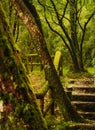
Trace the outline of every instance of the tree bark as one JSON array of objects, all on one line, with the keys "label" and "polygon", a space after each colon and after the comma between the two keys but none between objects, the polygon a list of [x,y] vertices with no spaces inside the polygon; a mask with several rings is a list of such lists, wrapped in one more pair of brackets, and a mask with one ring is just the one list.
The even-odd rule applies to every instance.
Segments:
[{"label": "tree bark", "polygon": [[50,86],[51,86],[51,89],[54,95],[56,101],[59,106],[60,109],[65,120],[66,121],[83,121],[82,119],[74,109],[71,104],[70,100],[69,99],[65,93],[62,85],[56,71],[51,58],[47,49],[47,47],[44,39],[43,38],[43,37],[36,25],[34,21],[33,22],[33,17],[31,13],[29,11],[24,4],[22,0],[10,0],[10,1],[16,10],[19,16],[22,20],[23,22],[27,27],[30,33],[31,37],[33,37],[35,41],[34,45],[38,52],[41,56],[42,61],[44,66],[45,73]]},{"label": "tree bark", "polygon": [[26,6],[32,14],[37,25],[42,35],[43,33],[42,26],[39,15],[38,14],[34,5],[33,6],[33,1],[31,0],[32,1],[24,0],[22,1],[24,2]]},{"label": "tree bark", "polygon": [[80,56],[78,55],[80,54],[79,51],[79,47],[77,37],[77,1],[75,0],[70,0],[69,5],[70,3],[70,20],[71,34],[71,44],[70,44],[72,52],[72,60],[74,65],[75,71],[80,72],[81,71],[79,59]]},{"label": "tree bark", "polygon": [[[5,119],[6,117],[5,123],[8,123],[7,120],[11,119],[9,118],[11,115],[12,120],[9,121],[10,124],[9,125],[11,128],[8,129],[14,129],[14,127],[18,128],[18,129],[22,128],[30,130],[46,130],[47,128],[45,121],[39,108],[37,104],[35,95],[33,93],[31,84],[28,77],[24,66],[18,54],[15,49],[14,44],[14,40],[8,24],[6,19],[5,12],[3,11],[1,3],[0,4],[0,93],[1,91],[0,96],[4,103],[4,115],[7,116],[3,118]],[[6,126],[5,124],[5,129],[7,129]]]}]

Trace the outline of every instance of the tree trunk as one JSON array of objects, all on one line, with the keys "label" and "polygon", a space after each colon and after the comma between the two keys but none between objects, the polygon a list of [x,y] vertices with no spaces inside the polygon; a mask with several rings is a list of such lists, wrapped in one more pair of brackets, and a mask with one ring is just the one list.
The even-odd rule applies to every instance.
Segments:
[{"label": "tree trunk", "polygon": [[[33,93],[32,89],[31,84],[27,75],[26,72],[25,68],[21,60],[14,47],[14,40],[10,30],[10,28],[8,24],[6,19],[5,12],[3,11],[1,3],[0,4],[0,93],[1,91],[0,96],[4,103],[4,113],[5,125],[5,129],[14,129],[18,128],[18,129],[22,128],[30,130],[45,130],[47,129],[46,124],[44,120],[41,112],[37,104],[35,95]],[[7,120],[8,122],[9,120],[9,125],[8,123],[6,127]]]},{"label": "tree trunk", "polygon": [[35,41],[34,45],[38,52],[41,56],[44,67],[45,73],[50,86],[51,86],[51,89],[54,95],[56,101],[59,106],[60,109],[65,120],[66,121],[83,121],[81,117],[79,116],[72,106],[70,101],[69,99],[65,93],[62,85],[55,69],[51,58],[47,49],[47,47],[45,41],[42,36],[42,35],[38,29],[34,21],[33,22],[33,18],[32,13],[31,15],[28,9],[27,9],[22,0],[10,0],[12,4],[16,10],[19,16],[22,20],[23,22],[27,27],[30,33],[31,37],[33,37]]},{"label": "tree trunk", "polygon": [[71,42],[73,42],[69,45],[71,45],[72,54],[71,57],[72,55],[72,60],[74,65],[75,71],[79,72],[80,71],[79,56],[80,58],[79,53],[80,55],[79,51],[79,47],[77,37],[77,1],[75,0],[70,0],[70,20],[71,34]]},{"label": "tree trunk", "polygon": [[24,0],[22,1],[24,2],[26,6],[32,14],[39,29],[42,35],[43,33],[42,26],[39,15],[38,14],[34,5],[33,6],[33,1],[31,0],[32,1]]}]

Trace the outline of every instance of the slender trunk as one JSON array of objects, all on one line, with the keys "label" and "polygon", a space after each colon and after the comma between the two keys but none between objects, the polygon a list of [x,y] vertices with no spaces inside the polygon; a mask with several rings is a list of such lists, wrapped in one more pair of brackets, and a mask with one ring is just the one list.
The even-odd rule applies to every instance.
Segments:
[{"label": "slender trunk", "polygon": [[73,63],[75,72],[80,72],[80,68],[76,54],[75,52],[74,54],[74,51],[70,53],[71,55],[71,56]]},{"label": "slender trunk", "polygon": [[75,0],[70,0],[70,19],[71,33],[71,42],[73,42],[69,45],[71,45],[72,54],[71,57],[72,55],[72,60],[74,65],[75,71],[79,72],[80,70],[80,66],[79,61],[78,61],[80,56],[79,55],[79,47],[77,37],[77,1]]},{"label": "slender trunk", "polygon": [[[71,32],[71,36],[72,42],[74,49],[73,47],[74,51],[80,51],[79,50],[79,49],[77,37],[77,1],[75,0],[71,0],[70,3],[70,20]],[[79,52],[75,52],[77,53]]]},{"label": "slender trunk", "polygon": [[80,58],[79,56],[80,59],[79,64],[80,62],[80,67],[81,71],[84,71],[83,59],[83,55],[81,54],[83,54],[82,47],[83,49],[82,45],[84,44],[81,44],[80,47]]},{"label": "slender trunk", "polygon": [[42,35],[35,24],[35,22],[33,20],[32,14],[30,14],[30,13],[26,7],[25,6],[22,0],[10,0],[12,4],[15,8],[19,16],[22,20],[23,22],[27,27],[30,33],[31,37],[33,37],[35,41],[34,46],[35,44],[35,48],[39,51],[38,52],[41,56],[43,64],[44,64],[44,68],[46,75],[48,81],[55,98],[56,101],[59,106],[60,109],[62,113],[65,120],[68,121],[72,120],[73,121],[82,121],[82,119],[74,109],[71,104],[70,100],[69,99],[65,93],[62,85],[55,69],[51,58],[47,49],[47,47]]}]

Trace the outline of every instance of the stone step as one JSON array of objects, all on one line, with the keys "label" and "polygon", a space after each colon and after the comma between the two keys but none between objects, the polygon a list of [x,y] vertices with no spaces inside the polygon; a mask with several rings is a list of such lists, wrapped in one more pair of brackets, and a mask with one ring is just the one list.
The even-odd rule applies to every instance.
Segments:
[{"label": "stone step", "polygon": [[72,92],[71,100],[74,101],[83,101],[87,102],[85,101],[90,102],[95,102],[95,94],[82,94],[78,93],[77,95],[77,92]]},{"label": "stone step", "polygon": [[[71,100],[72,105],[74,106],[78,113],[86,119],[91,120],[95,120],[95,87],[91,86],[75,86],[71,87],[67,87],[67,91],[70,96],[69,96]],[[92,128],[90,124],[88,127],[87,125],[87,128],[83,126],[81,128],[79,125],[79,130],[90,130],[88,129],[94,130],[95,128],[95,126],[93,127]],[[78,130],[77,128],[76,130]]]},{"label": "stone step", "polygon": [[77,101],[73,101],[71,102],[73,106],[74,106],[77,111],[80,110],[80,111],[91,112],[95,112],[95,102],[85,102]]},{"label": "stone step", "polygon": [[77,124],[69,126],[68,130],[95,130],[95,123],[77,123]]},{"label": "stone step", "polygon": [[95,112],[82,112],[78,111],[78,113],[86,119],[93,120],[95,120]]},{"label": "stone step", "polygon": [[88,86],[80,87],[82,86],[78,87],[74,86],[76,87],[72,87],[72,89],[73,93],[74,91],[80,93],[95,93],[95,87],[89,87],[91,86],[86,87]]},{"label": "stone step", "polygon": [[82,86],[86,85],[90,85],[94,84],[94,79],[93,78],[91,79],[72,79],[68,82],[73,85],[73,84],[77,84],[78,85],[82,84]]}]

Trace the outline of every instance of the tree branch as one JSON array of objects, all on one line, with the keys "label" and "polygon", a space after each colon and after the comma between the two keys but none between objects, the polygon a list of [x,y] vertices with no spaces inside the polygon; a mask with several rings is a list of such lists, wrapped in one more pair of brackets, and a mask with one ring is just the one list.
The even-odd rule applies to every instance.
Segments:
[{"label": "tree branch", "polygon": [[81,41],[81,44],[80,45],[82,46],[84,40],[86,29],[87,26],[91,19],[95,14],[95,10],[90,16],[87,21],[84,25],[84,28],[82,28],[83,33]]},{"label": "tree branch", "polygon": [[95,14],[95,10],[90,16],[84,26],[85,28],[90,21],[91,19]]},{"label": "tree branch", "polygon": [[61,18],[61,22],[62,21],[65,15],[66,11],[69,1],[70,0],[67,0],[65,7],[63,10],[63,14]]},{"label": "tree branch", "polygon": [[63,34],[61,34],[57,31],[54,29],[53,28],[50,24],[47,18],[46,17],[45,15],[45,19],[50,29],[59,36],[60,36],[60,37],[64,43],[66,47],[67,47],[70,52],[71,52],[71,50],[66,41],[62,35]]},{"label": "tree branch", "polygon": [[56,7],[54,2],[52,1],[54,0],[50,0],[55,12],[56,16],[59,22],[60,19],[59,14]]}]

